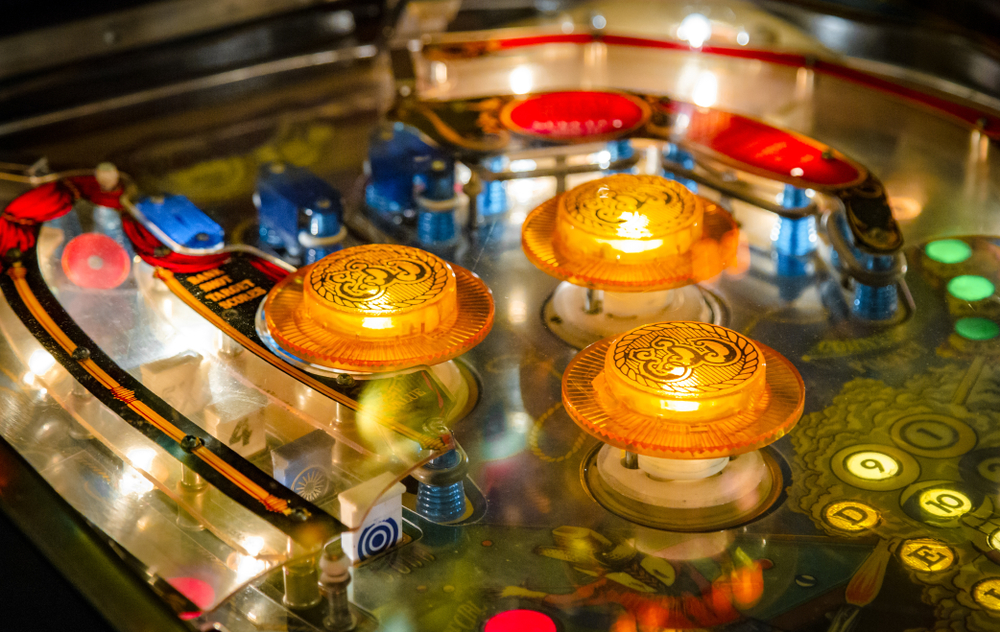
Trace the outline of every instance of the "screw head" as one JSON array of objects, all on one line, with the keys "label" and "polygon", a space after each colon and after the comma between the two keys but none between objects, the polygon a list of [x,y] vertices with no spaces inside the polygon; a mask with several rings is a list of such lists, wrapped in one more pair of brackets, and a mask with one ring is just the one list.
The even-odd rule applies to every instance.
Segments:
[{"label": "screw head", "polygon": [[199,437],[192,435],[187,435],[180,441],[180,447],[186,452],[191,453],[204,446],[204,441]]},{"label": "screw head", "polygon": [[349,374],[342,373],[337,375],[335,379],[336,385],[345,388],[351,388],[355,383],[355,379]]},{"label": "screw head", "polygon": [[78,346],[72,353],[71,355],[74,360],[81,361],[87,360],[92,356],[88,348],[80,346]]},{"label": "screw head", "polygon": [[209,241],[210,237],[209,235],[203,232],[202,232],[195,234],[195,238],[197,241],[204,242]]},{"label": "screw head", "polygon": [[311,517],[311,513],[307,510],[301,507],[297,507],[292,509],[289,515],[290,518],[297,522],[304,522]]},{"label": "screw head", "polygon": [[17,262],[21,260],[23,256],[23,252],[17,247],[10,248],[5,254],[4,258],[7,263],[13,263]]},{"label": "screw head", "polygon": [[160,258],[164,258],[168,256],[171,252],[171,250],[165,246],[160,245],[155,248],[153,253],[155,257]]},{"label": "screw head", "polygon": [[233,309],[225,309],[221,314],[222,317],[228,321],[235,319],[239,315],[237,310]]}]

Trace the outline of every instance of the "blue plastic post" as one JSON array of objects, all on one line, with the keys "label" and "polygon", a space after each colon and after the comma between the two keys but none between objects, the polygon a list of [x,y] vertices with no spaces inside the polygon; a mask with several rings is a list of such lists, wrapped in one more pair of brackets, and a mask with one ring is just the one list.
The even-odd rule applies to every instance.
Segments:
[{"label": "blue plastic post", "polygon": [[[455,482],[440,486],[431,485],[421,482],[418,486],[416,505],[417,512],[433,522],[448,522],[456,520],[464,514],[466,507],[466,503],[463,480],[459,480]],[[447,453],[428,462],[424,467],[429,470],[447,470],[457,467],[461,461],[461,457],[457,450],[452,450]]]},{"label": "blue plastic post", "polygon": [[455,166],[452,159],[436,158],[432,162],[426,176],[426,187],[422,196],[426,201],[419,204],[417,231],[417,238],[420,244],[426,246],[442,245],[450,242],[456,237],[456,231],[454,207],[456,202],[455,185]]},{"label": "blue plastic post", "polygon": [[[673,143],[667,143],[663,149],[663,155],[666,160],[682,167],[687,170],[693,170],[696,164],[692,154],[682,149],[677,145]],[[680,182],[682,184],[693,192],[697,193],[698,186],[695,181],[685,178],[680,177],[666,170],[663,177]]]},{"label": "blue plastic post", "polygon": [[[509,208],[509,204],[506,189],[506,182],[494,180],[485,182],[482,192],[477,196],[477,207],[481,217],[487,217],[506,212]],[[483,162],[483,166],[488,170],[494,173],[504,172],[509,163],[509,159],[505,156],[500,155],[487,158]]]}]

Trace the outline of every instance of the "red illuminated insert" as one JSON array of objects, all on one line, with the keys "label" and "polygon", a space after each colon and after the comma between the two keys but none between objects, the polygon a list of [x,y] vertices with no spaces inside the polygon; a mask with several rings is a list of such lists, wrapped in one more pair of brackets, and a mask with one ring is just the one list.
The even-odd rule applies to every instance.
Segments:
[{"label": "red illuminated insert", "polygon": [[130,268],[130,259],[126,250],[112,238],[98,233],[86,233],[76,237],[69,242],[64,249],[61,260],[62,267],[69,280],[79,287],[93,289],[109,289],[117,287],[127,278]]},{"label": "red illuminated insert", "polygon": [[[209,584],[201,580],[191,577],[182,577],[169,578],[168,583],[187,598],[200,609],[205,610],[209,608],[213,605],[215,598],[215,591]],[[190,613],[180,613],[180,619],[189,620],[200,615],[199,611]]]},{"label": "red illuminated insert", "polygon": [[489,619],[484,628],[484,632],[556,632],[556,625],[550,617],[538,611],[519,609],[502,612]]},{"label": "red illuminated insert", "polygon": [[673,128],[691,145],[700,145],[744,170],[806,188],[842,188],[860,183],[866,176],[864,169],[854,164],[842,155],[819,142],[740,115],[704,108],[681,102],[670,102],[661,105],[668,111],[676,115]]},{"label": "red illuminated insert", "polygon": [[507,127],[518,133],[537,136],[558,141],[589,141],[620,136],[630,132],[644,124],[649,115],[649,108],[644,102],[622,94],[606,92],[568,91],[534,96],[508,104],[501,113],[501,120]]}]

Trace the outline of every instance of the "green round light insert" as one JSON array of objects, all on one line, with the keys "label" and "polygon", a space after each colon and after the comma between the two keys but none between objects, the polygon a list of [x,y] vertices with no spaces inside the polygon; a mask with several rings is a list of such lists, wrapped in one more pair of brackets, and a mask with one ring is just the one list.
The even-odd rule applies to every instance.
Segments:
[{"label": "green round light insert", "polygon": [[1000,325],[990,320],[983,318],[962,318],[955,323],[955,331],[964,338],[971,340],[976,340],[980,341],[993,339],[1000,335]]},{"label": "green round light insert", "polygon": [[929,243],[925,249],[926,255],[933,260],[941,263],[950,264],[960,263],[968,259],[971,255],[972,251],[970,246],[964,241],[953,239],[945,239]]},{"label": "green round light insert", "polygon": [[993,284],[987,279],[981,276],[969,275],[962,275],[954,278],[949,281],[947,287],[949,293],[953,296],[961,300],[972,302],[982,300],[993,295],[995,288]]}]

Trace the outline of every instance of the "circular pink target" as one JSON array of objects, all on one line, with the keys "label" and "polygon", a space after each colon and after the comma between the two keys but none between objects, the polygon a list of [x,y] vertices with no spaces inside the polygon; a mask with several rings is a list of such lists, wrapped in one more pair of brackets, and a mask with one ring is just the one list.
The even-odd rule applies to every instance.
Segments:
[{"label": "circular pink target", "polygon": [[97,233],[86,233],[73,238],[64,249],[61,260],[62,267],[69,280],[79,287],[91,289],[109,289],[117,287],[127,278],[130,270],[130,258],[123,246],[108,236]]}]

